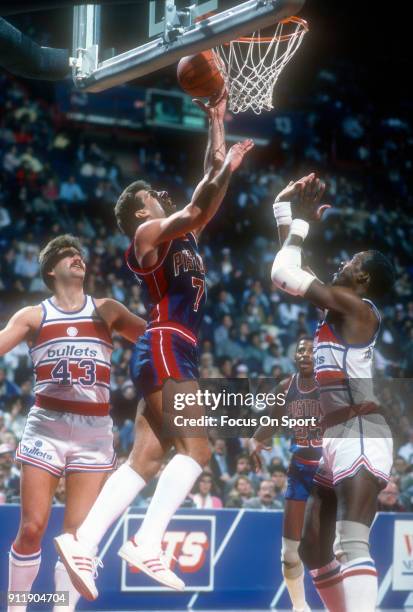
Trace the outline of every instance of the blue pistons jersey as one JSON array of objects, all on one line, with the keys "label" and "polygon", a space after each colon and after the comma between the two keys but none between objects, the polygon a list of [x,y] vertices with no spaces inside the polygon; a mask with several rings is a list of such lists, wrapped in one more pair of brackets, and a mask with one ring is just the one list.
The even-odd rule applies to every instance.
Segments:
[{"label": "blue pistons jersey", "polygon": [[188,233],[183,236],[161,244],[159,248],[158,262],[154,266],[144,269],[140,268],[135,255],[134,243],[131,244],[126,254],[126,261],[129,268],[134,272],[135,276],[143,290],[143,300],[148,313],[148,330],[171,325],[193,339],[197,337],[202,320],[204,306],[206,301],[206,290],[204,265],[198,249],[197,241],[193,233]]},{"label": "blue pistons jersey", "polygon": [[[305,502],[309,497],[313,483],[313,479],[318,467],[318,464],[322,454],[322,428],[318,425],[307,427],[298,426],[293,429],[290,448],[292,455],[287,475],[287,487],[285,498],[289,500]],[[286,408],[289,417],[294,419],[314,417],[320,418],[320,407],[319,392],[317,386],[307,391],[302,390],[299,385],[299,377],[296,373],[290,380],[286,393]]]},{"label": "blue pistons jersey", "polygon": [[198,334],[202,319],[206,296],[205,271],[194,234],[188,233],[183,236],[159,245],[158,262],[151,267],[142,269],[137,262],[133,241],[126,254],[126,260],[143,290],[143,298],[148,314],[148,323],[146,331],[138,340],[134,348],[130,365],[131,377],[134,382],[138,398],[145,397],[162,387],[169,378],[178,381],[195,380],[199,378],[199,361]]},{"label": "blue pistons jersey", "polygon": [[[295,373],[292,377],[286,392],[286,404],[287,413],[290,418],[297,419],[315,417],[319,420],[321,417],[319,391],[315,382],[313,388],[307,391],[302,390],[299,385],[299,375]],[[315,426],[305,427],[298,426],[294,428],[291,439],[290,450],[292,454],[308,459],[314,459],[318,460],[321,456],[322,450],[322,430],[320,425]]]}]

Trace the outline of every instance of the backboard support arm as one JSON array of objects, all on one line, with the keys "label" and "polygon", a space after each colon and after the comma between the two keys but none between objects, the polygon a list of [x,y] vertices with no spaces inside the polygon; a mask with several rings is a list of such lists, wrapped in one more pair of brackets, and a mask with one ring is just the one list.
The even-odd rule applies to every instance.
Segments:
[{"label": "backboard support arm", "polygon": [[163,33],[152,41],[99,63],[100,6],[91,5],[76,7],[74,18],[74,57],[72,61],[73,75],[75,86],[85,91],[98,92],[143,76],[177,62],[183,56],[197,53],[218,45],[226,41],[265,27],[292,15],[296,15],[304,5],[305,0],[248,0],[232,8],[211,16],[202,21],[195,22],[194,18],[197,14],[195,2],[182,11],[178,11],[173,0],[165,0],[165,13]]}]

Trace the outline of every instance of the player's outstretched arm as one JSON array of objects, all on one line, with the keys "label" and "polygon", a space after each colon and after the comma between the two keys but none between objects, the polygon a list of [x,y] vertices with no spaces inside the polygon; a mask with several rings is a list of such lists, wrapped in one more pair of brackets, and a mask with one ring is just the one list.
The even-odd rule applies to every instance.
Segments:
[{"label": "player's outstretched arm", "polygon": [[180,211],[176,212],[168,217],[160,219],[154,219],[142,224],[137,230],[135,237],[135,250],[140,253],[141,258],[160,244],[201,228],[213,217],[220,205],[226,193],[231,176],[239,167],[247,153],[253,148],[254,142],[249,139],[232,146],[226,155],[224,163],[218,174],[214,176],[212,172],[205,176],[195,189],[191,202]]},{"label": "player's outstretched arm", "polygon": [[309,223],[319,221],[327,205],[319,205],[326,186],[318,179],[314,177],[306,183],[297,202],[294,212],[295,218],[291,223],[288,235],[281,250],[277,253],[272,267],[271,278],[275,285],[281,290],[292,295],[304,297],[320,308],[331,310],[345,314],[351,314],[363,319],[363,315],[371,317],[371,309],[353,292],[345,287],[326,285],[319,281],[313,274],[302,268],[302,248],[309,229]]},{"label": "player's outstretched arm", "polygon": [[96,299],[96,306],[99,314],[103,319],[111,332],[115,332],[131,342],[135,343],[138,337],[144,333],[147,323],[144,319],[134,314],[120,302],[110,298]]},{"label": "player's outstretched arm", "polygon": [[36,306],[25,307],[14,314],[9,321],[4,329],[0,330],[0,356],[4,355],[20,343],[24,341],[29,342],[41,325],[42,317],[42,309],[40,305]]},{"label": "player's outstretched arm", "polygon": [[225,138],[225,132],[224,121],[227,103],[228,92],[225,88],[215,98],[211,98],[206,105],[201,99],[194,99],[193,102],[199,106],[207,115],[209,124],[207,146],[204,161],[204,175],[208,175],[211,170],[214,175],[218,173],[224,162],[226,153]]}]

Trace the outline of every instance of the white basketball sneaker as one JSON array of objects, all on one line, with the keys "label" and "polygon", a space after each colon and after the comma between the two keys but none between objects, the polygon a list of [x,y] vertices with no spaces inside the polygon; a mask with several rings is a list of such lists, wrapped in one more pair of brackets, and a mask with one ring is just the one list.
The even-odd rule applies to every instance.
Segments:
[{"label": "white basketball sneaker", "polygon": [[74,535],[66,533],[54,538],[54,543],[59,555],[66,568],[73,585],[84,598],[90,601],[96,600],[98,596],[98,591],[95,585],[95,580],[97,576],[97,567],[103,567],[103,563],[99,558],[92,555],[89,550],[76,539]]},{"label": "white basketball sneaker", "polygon": [[185,583],[173,572],[169,568],[164,555],[161,551],[137,545],[133,537],[122,545],[118,552],[120,557],[152,578],[163,585],[178,591],[183,591],[185,587]]}]

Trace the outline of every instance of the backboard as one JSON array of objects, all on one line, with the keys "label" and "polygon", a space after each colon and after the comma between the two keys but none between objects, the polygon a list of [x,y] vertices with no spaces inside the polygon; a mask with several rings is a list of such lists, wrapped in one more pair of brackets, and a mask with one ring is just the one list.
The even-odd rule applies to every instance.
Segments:
[{"label": "backboard", "polygon": [[[298,15],[306,0],[248,0],[244,2],[225,0],[149,0],[146,8],[140,8],[139,21],[146,23],[145,40],[141,39],[139,45],[107,59],[103,59],[101,22],[103,6],[91,4],[74,7],[73,40],[73,55],[71,61],[74,82],[77,87],[86,91],[98,92],[143,76],[177,62],[183,56],[197,53],[238,37],[266,27],[292,15]],[[133,27],[133,23],[128,23],[128,27]]]}]

